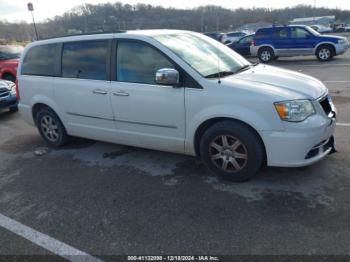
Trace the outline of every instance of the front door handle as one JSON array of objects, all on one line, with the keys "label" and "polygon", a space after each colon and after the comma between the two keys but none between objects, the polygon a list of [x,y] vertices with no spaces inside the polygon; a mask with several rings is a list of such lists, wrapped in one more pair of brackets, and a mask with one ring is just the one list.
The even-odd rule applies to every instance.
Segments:
[{"label": "front door handle", "polygon": [[113,92],[113,95],[118,96],[129,96],[129,93],[127,93],[123,91],[116,91],[118,92]]},{"label": "front door handle", "polygon": [[104,90],[98,89],[96,89],[94,90],[93,91],[94,94],[106,95],[108,92]]}]

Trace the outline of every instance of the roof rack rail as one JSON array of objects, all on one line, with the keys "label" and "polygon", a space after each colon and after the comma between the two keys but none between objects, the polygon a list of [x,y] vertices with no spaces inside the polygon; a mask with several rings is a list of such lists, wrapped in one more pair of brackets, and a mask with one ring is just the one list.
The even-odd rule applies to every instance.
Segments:
[{"label": "roof rack rail", "polygon": [[66,37],[76,36],[93,35],[105,34],[120,33],[124,33],[128,31],[124,30],[118,30],[116,31],[108,31],[100,32],[102,31],[92,32],[80,33],[74,34],[60,35],[56,36],[52,36],[43,38],[39,38],[39,40],[45,40],[57,38]]}]

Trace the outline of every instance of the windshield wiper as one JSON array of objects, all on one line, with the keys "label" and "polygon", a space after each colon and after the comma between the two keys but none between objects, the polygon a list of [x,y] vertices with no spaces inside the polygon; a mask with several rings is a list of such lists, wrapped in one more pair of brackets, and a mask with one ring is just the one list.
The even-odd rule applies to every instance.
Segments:
[{"label": "windshield wiper", "polygon": [[259,64],[257,63],[253,63],[255,64],[248,64],[241,67],[237,70],[235,72],[231,71],[223,71],[215,73],[205,76],[205,78],[214,78],[225,77],[231,75],[236,74],[243,71],[250,69],[250,68],[255,66]]},{"label": "windshield wiper", "polygon": [[243,66],[234,72],[236,73],[234,74],[238,74],[237,73],[250,69],[252,66],[256,66],[254,65],[248,64]]},{"label": "windshield wiper", "polygon": [[235,72],[231,71],[223,71],[215,73],[205,76],[205,78],[214,78],[223,77],[235,74]]}]

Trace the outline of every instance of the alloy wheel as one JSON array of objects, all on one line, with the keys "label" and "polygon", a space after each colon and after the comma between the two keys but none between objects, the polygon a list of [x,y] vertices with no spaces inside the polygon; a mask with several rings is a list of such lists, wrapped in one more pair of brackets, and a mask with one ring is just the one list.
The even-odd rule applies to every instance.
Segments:
[{"label": "alloy wheel", "polygon": [[40,126],[45,137],[52,142],[56,142],[59,138],[59,131],[58,126],[54,119],[50,116],[48,115],[44,115],[46,116],[42,117]]},{"label": "alloy wheel", "polygon": [[248,160],[248,154],[247,150],[245,146],[238,138],[228,135],[222,135],[217,137],[210,143],[209,148],[209,152],[210,158],[213,164],[225,172],[234,173],[241,171],[246,165]]},{"label": "alloy wheel", "polygon": [[326,60],[330,58],[331,54],[330,50],[327,48],[322,48],[319,52],[319,56],[322,60]]},{"label": "alloy wheel", "polygon": [[265,50],[266,51],[262,51],[261,56],[260,54],[261,60],[262,60],[266,62],[270,60],[271,58],[271,53],[269,51]]}]

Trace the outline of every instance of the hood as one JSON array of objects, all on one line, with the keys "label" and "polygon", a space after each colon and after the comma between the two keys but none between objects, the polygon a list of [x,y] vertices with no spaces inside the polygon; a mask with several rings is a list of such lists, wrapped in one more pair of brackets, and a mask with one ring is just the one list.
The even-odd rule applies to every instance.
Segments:
[{"label": "hood", "polygon": [[320,37],[325,38],[334,39],[341,40],[348,39],[346,37],[333,35],[322,35],[324,34],[320,35]]},{"label": "hood", "polygon": [[328,91],[324,84],[320,81],[310,76],[289,70],[284,69],[260,64],[248,70],[232,76],[232,77],[240,80],[249,81],[254,84],[255,82],[258,89],[260,83],[262,88],[266,88],[266,85],[272,86],[278,89],[278,93],[281,94],[285,93],[286,99],[298,99],[302,98],[307,99],[316,99],[324,95]]},{"label": "hood", "polygon": [[5,63],[8,64],[18,64],[19,63],[19,59],[8,59],[6,60],[0,60],[0,63],[5,64]]}]

